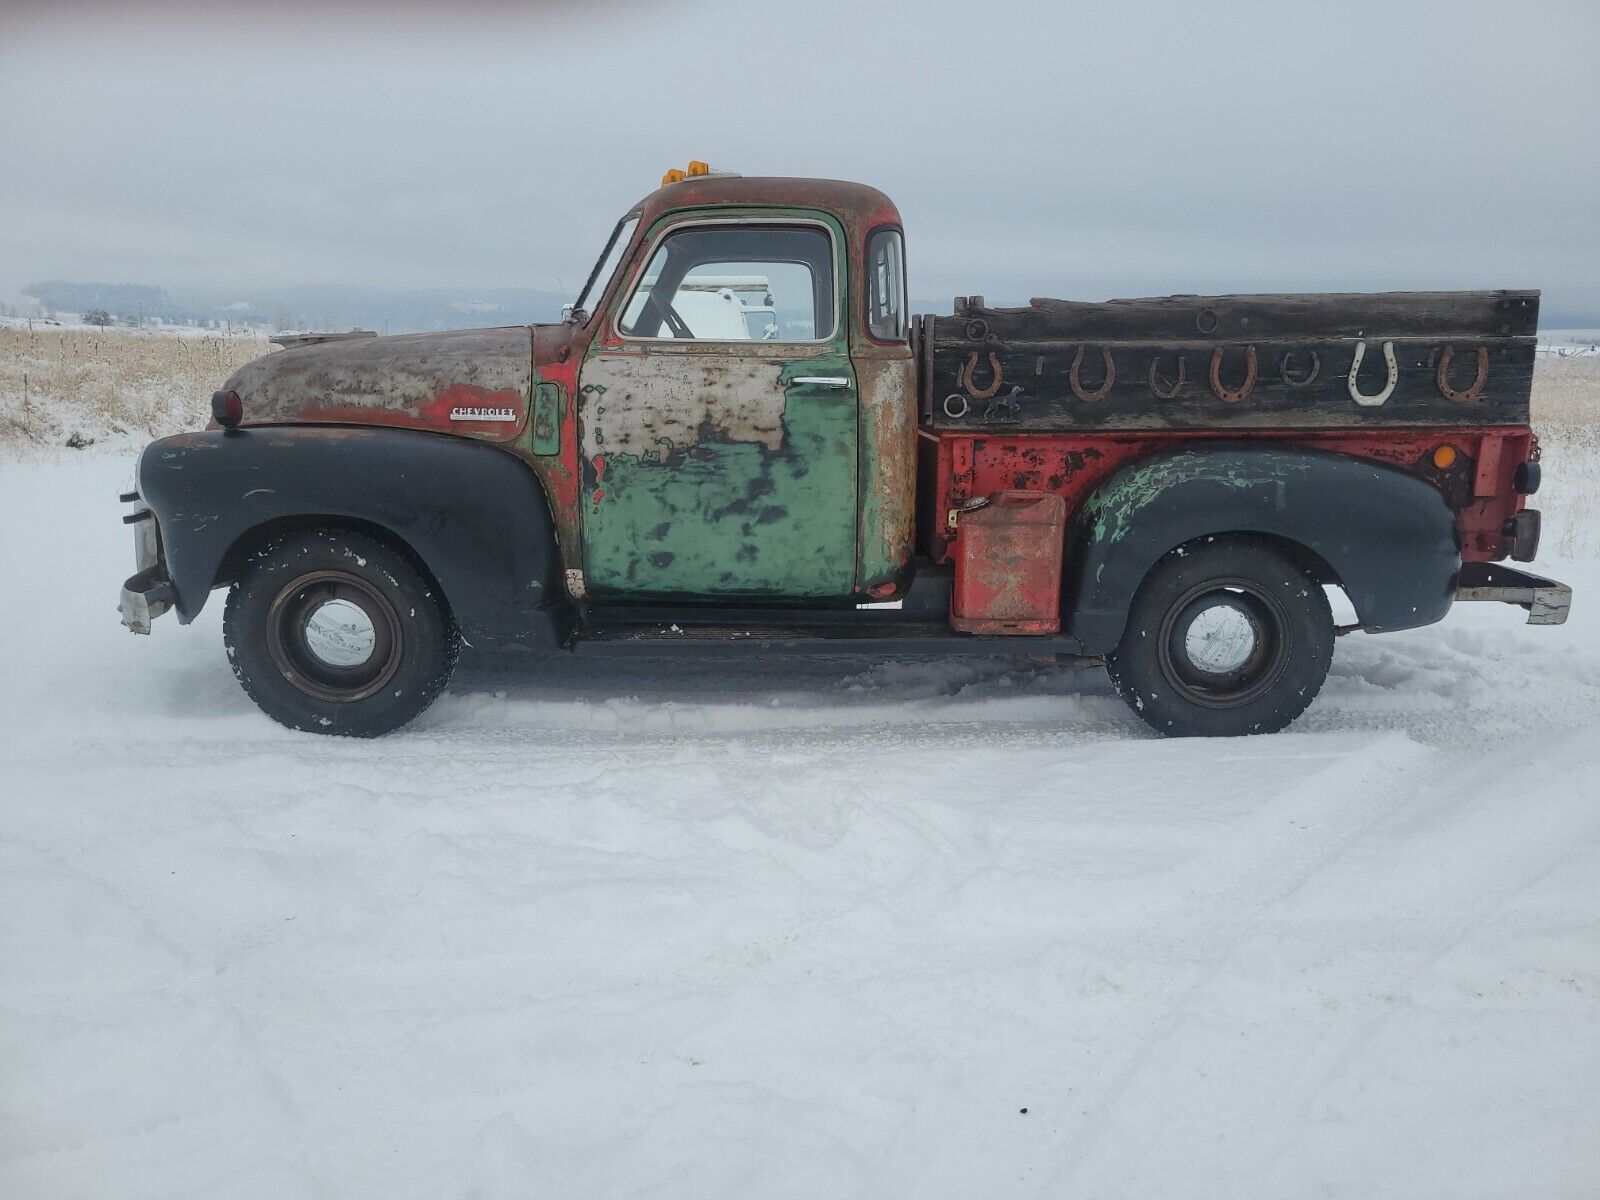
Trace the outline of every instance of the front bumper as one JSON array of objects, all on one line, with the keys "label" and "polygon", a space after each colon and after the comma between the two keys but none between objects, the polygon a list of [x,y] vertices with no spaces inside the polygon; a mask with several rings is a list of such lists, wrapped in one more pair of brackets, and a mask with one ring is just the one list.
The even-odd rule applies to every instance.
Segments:
[{"label": "front bumper", "polygon": [[1518,605],[1529,612],[1527,623],[1538,625],[1557,625],[1565,622],[1571,605],[1571,588],[1564,584],[1497,563],[1470,562],[1461,564],[1456,601],[1492,601]]},{"label": "front bumper", "polygon": [[118,608],[124,625],[135,634],[150,634],[153,619],[165,613],[172,607],[173,591],[170,581],[155,577],[155,569],[137,573],[126,581],[122,590]]},{"label": "front bumper", "polygon": [[159,526],[154,514],[135,491],[121,495],[122,502],[135,504],[133,511],[123,517],[123,522],[134,527],[136,572],[123,585],[118,607],[124,625],[135,634],[150,634],[152,621],[172,608],[174,593],[163,558]]}]

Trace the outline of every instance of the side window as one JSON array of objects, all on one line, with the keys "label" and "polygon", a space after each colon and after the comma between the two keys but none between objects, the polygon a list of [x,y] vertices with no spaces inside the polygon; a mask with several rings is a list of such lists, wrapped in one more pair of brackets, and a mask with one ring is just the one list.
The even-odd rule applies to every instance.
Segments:
[{"label": "side window", "polygon": [[684,227],[669,233],[656,249],[637,287],[622,310],[618,331],[628,337],[726,341],[761,340],[787,342],[823,341],[833,337],[837,319],[832,242],[827,232],[813,226],[745,225]]},{"label": "side window", "polygon": [[601,257],[593,269],[581,293],[573,303],[570,310],[592,315],[594,309],[610,281],[640,219],[635,213],[624,218],[616,225]]},{"label": "side window", "polygon": [[871,235],[867,248],[868,278],[868,328],[873,337],[886,341],[904,340],[907,333],[903,239],[898,230],[879,230]]}]

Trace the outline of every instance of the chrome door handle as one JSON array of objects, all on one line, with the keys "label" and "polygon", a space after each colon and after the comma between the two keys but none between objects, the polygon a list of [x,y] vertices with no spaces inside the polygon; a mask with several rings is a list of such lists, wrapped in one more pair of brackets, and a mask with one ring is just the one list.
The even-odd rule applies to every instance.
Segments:
[{"label": "chrome door handle", "polygon": [[799,376],[790,380],[790,384],[808,384],[828,387],[835,389],[843,389],[850,386],[850,381],[847,377],[837,376]]}]

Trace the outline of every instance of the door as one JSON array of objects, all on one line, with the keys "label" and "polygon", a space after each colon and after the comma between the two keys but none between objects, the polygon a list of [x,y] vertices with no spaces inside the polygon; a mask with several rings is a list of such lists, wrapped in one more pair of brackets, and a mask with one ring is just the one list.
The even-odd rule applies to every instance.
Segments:
[{"label": "door", "polygon": [[654,233],[645,269],[614,304],[597,345],[580,372],[578,402],[584,478],[583,537],[586,589],[595,598],[844,598],[853,594],[857,519],[857,388],[848,353],[841,284],[845,276],[842,229],[822,216],[668,221]]}]

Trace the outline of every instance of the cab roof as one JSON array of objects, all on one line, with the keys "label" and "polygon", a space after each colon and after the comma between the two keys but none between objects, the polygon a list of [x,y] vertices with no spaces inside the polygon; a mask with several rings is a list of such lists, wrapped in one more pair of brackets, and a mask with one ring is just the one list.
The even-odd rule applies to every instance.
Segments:
[{"label": "cab roof", "polygon": [[836,215],[855,239],[875,225],[900,224],[900,216],[893,202],[882,192],[870,186],[849,181],[791,177],[750,177],[714,174],[695,176],[662,186],[641,200],[636,207],[641,215],[641,227],[647,229],[660,216],[679,209],[705,207],[747,207],[766,206],[816,208]]}]

